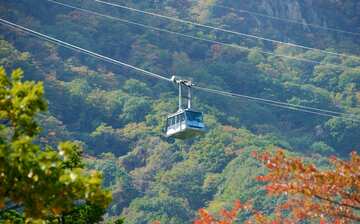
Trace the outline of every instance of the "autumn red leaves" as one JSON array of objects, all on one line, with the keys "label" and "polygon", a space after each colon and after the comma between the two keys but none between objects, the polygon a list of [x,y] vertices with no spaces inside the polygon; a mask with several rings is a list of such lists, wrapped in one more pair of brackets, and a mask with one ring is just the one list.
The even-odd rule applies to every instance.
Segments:
[{"label": "autumn red leaves", "polygon": [[274,210],[274,214],[267,216],[252,208],[251,203],[242,204],[239,201],[235,202],[233,209],[229,211],[225,210],[221,211],[219,216],[213,216],[204,209],[200,209],[198,218],[193,224],[229,224],[234,223],[241,212],[246,212],[250,214],[246,223],[273,224],[282,223],[288,224],[299,223],[306,220],[321,223],[321,224],[330,223],[344,224],[351,223],[360,223],[360,218],[359,214],[360,208],[360,156],[354,151],[350,156],[350,160],[346,161],[333,157],[330,158],[326,168],[322,169],[317,168],[314,164],[304,162],[302,159],[286,156],[284,152],[280,150],[274,154],[266,153],[257,154],[256,151],[251,155],[269,169],[266,175],[256,177],[258,181],[266,183],[265,188],[270,196],[280,196],[285,195],[287,199],[282,203],[278,204]]},{"label": "autumn red leaves", "polygon": [[193,224],[230,224],[234,222],[237,218],[239,212],[242,211],[247,211],[251,210],[252,207],[250,203],[246,204],[242,204],[239,200],[235,202],[233,208],[229,211],[224,209],[220,211],[220,214],[221,218],[217,219],[204,209],[200,209],[199,212],[199,218],[193,222],[195,223]]}]

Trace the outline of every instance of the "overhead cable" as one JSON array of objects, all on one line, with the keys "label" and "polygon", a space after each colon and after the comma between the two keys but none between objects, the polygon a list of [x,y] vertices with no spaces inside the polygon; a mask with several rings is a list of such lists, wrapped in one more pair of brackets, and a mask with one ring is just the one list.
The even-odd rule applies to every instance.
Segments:
[{"label": "overhead cable", "polygon": [[[82,8],[53,0],[47,0],[47,1],[58,5],[90,14],[101,17],[133,25],[142,27],[147,29],[151,29],[160,32],[168,33],[174,35],[176,35],[192,39],[200,41],[203,41],[208,43],[221,45],[227,47],[234,48],[247,51],[251,51],[253,49],[238,45],[210,39],[199,37],[194,36],[182,33],[169,30],[168,29],[160,28],[132,21],[104,14],[87,9]],[[353,69],[353,68],[341,65],[330,63],[323,63],[319,61],[304,58],[281,54],[274,53],[269,51],[265,51],[258,49],[256,49],[260,52],[264,54],[269,55],[276,57],[284,58],[292,60],[300,61],[308,63],[317,64],[328,65],[341,68],[348,69]]]},{"label": "overhead cable", "polygon": [[[20,25],[16,24],[4,19],[0,18],[0,23],[4,25],[29,34],[36,37],[64,47],[108,62],[133,69],[145,75],[165,81],[172,82],[172,80],[161,75],[128,64],[94,52],[77,46],[42,33],[33,30]],[[310,113],[330,117],[335,117],[360,122],[360,121],[349,117],[350,116],[356,116],[350,114],[327,110],[290,104],[287,103],[249,96],[233,93],[212,89],[195,85],[194,88],[207,92],[210,92],[230,97],[239,97],[267,104],[275,107],[284,108],[291,110],[301,111],[306,113]],[[337,116],[333,114],[341,114],[346,117]],[[327,112],[329,113],[322,113],[321,111]],[[303,109],[308,108],[310,109]]]},{"label": "overhead cable", "polygon": [[182,23],[199,27],[201,27],[214,30],[232,34],[248,38],[258,39],[261,40],[278,44],[286,45],[291,47],[295,47],[307,50],[311,50],[318,51],[325,54],[328,54],[336,56],[353,58],[360,59],[360,57],[358,56],[339,53],[326,50],[319,49],[298,44],[286,42],[281,41],[249,34],[231,30],[218,27],[212,26],[191,21],[177,18],[156,13],[142,10],[123,5],[118,4],[100,0],[93,0],[96,2],[107,5],[128,10],[135,12],[153,16]]},{"label": "overhead cable", "polygon": [[270,15],[262,13],[251,11],[250,10],[238,9],[231,7],[219,4],[213,4],[212,7],[215,8],[221,8],[229,10],[234,12],[245,13],[250,15],[254,15],[260,17],[268,18],[271,19],[299,25],[311,27],[319,29],[331,31],[341,33],[353,35],[360,36],[360,33],[350,31],[342,30],[337,28],[333,28],[311,23],[303,22],[298,20],[280,17]]},{"label": "overhead cable", "polygon": [[327,110],[311,107],[286,103],[280,101],[276,101],[262,98],[249,96],[241,94],[233,93],[214,89],[198,86],[196,85],[192,88],[207,92],[219,95],[221,95],[229,97],[245,99],[259,102],[275,107],[308,113],[322,116],[335,118],[339,118],[338,114],[339,115],[344,115],[340,118],[347,120],[360,122],[360,120],[353,117],[357,117],[353,114],[351,114],[339,112]]},{"label": "overhead cable", "polygon": [[171,79],[165,77],[145,70],[114,59],[94,52],[77,46],[66,42],[55,38],[48,35],[43,34],[33,30],[25,27],[0,18],[0,23],[4,24],[4,25],[12,27],[40,38],[48,41],[62,46],[69,49],[75,50],[82,53],[98,58],[104,61],[110,62],[110,63],[123,66],[143,73],[146,75],[156,78],[171,82]]}]

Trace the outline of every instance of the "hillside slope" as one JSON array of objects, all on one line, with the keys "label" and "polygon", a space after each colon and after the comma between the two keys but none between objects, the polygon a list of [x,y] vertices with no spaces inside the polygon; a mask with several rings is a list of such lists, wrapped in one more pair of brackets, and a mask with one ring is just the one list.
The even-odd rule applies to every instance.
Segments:
[{"label": "hillside slope", "polygon": [[[349,151],[360,148],[360,122],[338,118],[324,117],[267,105],[195,91],[195,108],[206,113],[205,120],[209,130],[205,136],[186,141],[166,142],[161,133],[167,114],[174,112],[177,106],[176,90],[175,86],[146,77],[131,70],[112,65],[98,60],[45,42],[1,26],[0,55],[0,64],[8,69],[19,67],[25,69],[26,79],[43,80],[49,105],[49,113],[38,117],[44,128],[42,136],[38,141],[44,144],[53,144],[59,139],[79,140],[85,147],[88,166],[102,170],[105,180],[105,186],[113,190],[114,200],[108,212],[108,217],[124,215],[129,223],[146,223],[156,220],[166,223],[187,223],[195,217],[197,208],[208,207],[213,210],[229,206],[236,199],[254,199],[258,209],[270,213],[276,201],[263,199],[264,193],[253,178],[264,170],[249,155],[252,150],[272,150],[278,147],[318,159],[331,154],[346,156]],[[142,28],[68,9],[50,2],[29,0],[31,1],[1,1],[0,9],[2,17],[36,30],[125,62],[169,77],[174,74],[211,88],[226,90],[242,94],[360,115],[360,59],[353,57],[338,57],[313,50],[304,50],[247,39],[224,33],[206,30],[201,31],[191,27],[106,6],[90,1],[62,1],[72,5],[155,26],[204,38],[216,38],[220,41],[250,47],[246,50],[198,41]],[[360,55],[360,45],[358,36],[306,27],[234,12],[214,6],[214,4],[248,10],[325,26],[360,32],[358,1],[277,1],[175,1],[134,1],[125,3],[131,6],[229,29],[314,47]],[[317,64],[291,60],[262,54],[264,50],[321,62]]]}]

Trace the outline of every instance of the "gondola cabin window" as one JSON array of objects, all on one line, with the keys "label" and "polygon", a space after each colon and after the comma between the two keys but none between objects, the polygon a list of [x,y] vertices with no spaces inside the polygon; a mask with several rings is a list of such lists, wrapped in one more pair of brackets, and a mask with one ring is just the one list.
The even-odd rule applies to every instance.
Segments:
[{"label": "gondola cabin window", "polygon": [[[193,85],[190,81],[182,80],[178,80],[173,76],[171,79],[178,85],[179,91],[179,107],[177,112],[168,116],[166,124],[165,133],[166,137],[171,138],[188,139],[202,134],[206,132],[206,129],[203,120],[203,113],[196,111],[191,108],[191,86]],[[182,98],[182,88],[183,86],[187,88],[188,92],[187,97],[187,108],[183,109]]]}]

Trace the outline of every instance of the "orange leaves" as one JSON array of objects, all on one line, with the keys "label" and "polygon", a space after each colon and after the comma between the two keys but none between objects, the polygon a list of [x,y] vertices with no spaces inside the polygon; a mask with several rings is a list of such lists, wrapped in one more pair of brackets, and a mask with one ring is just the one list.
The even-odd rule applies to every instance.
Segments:
[{"label": "orange leaves", "polygon": [[63,212],[63,209],[59,207],[54,207],[50,209],[52,210],[51,211],[54,213],[52,214],[59,215]]},{"label": "orange leaves", "polygon": [[0,209],[3,209],[5,206],[5,201],[2,199],[0,199]]},{"label": "orange leaves", "polygon": [[257,176],[256,179],[257,181],[262,182],[266,182],[270,180],[267,176]]},{"label": "orange leaves", "polygon": [[193,222],[195,223],[193,224],[231,224],[235,221],[239,211],[243,210],[247,210],[251,206],[244,204],[246,205],[242,205],[240,201],[236,201],[233,207],[230,211],[223,209],[220,212],[221,219],[217,219],[210,214],[209,212],[204,209],[199,209],[199,218]]},{"label": "orange leaves", "polygon": [[344,161],[333,156],[329,160],[334,166],[334,170],[321,171],[313,164],[305,164],[300,158],[287,158],[280,149],[274,156],[267,153],[259,154],[253,153],[253,155],[267,167],[269,171],[266,175],[257,177],[258,181],[267,183],[266,190],[271,194],[275,195],[286,194],[289,198],[287,202],[279,206],[281,209],[291,210],[293,222],[310,219],[318,219],[323,216],[321,223],[325,223],[327,220],[332,222],[336,219],[338,223],[349,223],[354,220],[360,221],[360,217],[357,212],[360,211],[360,156],[355,152],[352,153],[349,161]]},{"label": "orange leaves", "polygon": [[244,211],[250,211],[253,215],[244,223],[251,224],[291,224],[300,223],[304,221],[314,221],[323,224],[329,223],[344,224],[360,222],[360,156],[355,152],[352,153],[349,161],[345,161],[332,156],[329,160],[333,166],[333,170],[320,170],[313,164],[306,164],[299,158],[293,158],[285,156],[284,152],[280,150],[273,155],[267,152],[260,154],[252,151],[251,156],[259,160],[269,169],[266,175],[258,176],[256,179],[261,182],[268,183],[265,187],[266,191],[273,195],[287,195],[287,201],[278,205],[275,209],[275,215],[271,218],[258,212],[253,210],[249,203],[243,204],[236,202],[233,209],[229,211],[223,209],[220,213],[221,218],[217,219],[210,214],[204,209],[199,209],[199,219],[194,222],[196,224],[229,224],[233,223],[238,213]]},{"label": "orange leaves", "polygon": [[266,223],[268,220],[265,216],[260,213],[256,213],[254,217],[256,222],[259,223]]},{"label": "orange leaves", "polygon": [[251,154],[251,155],[253,158],[257,158],[258,155],[256,151],[252,151]]},{"label": "orange leaves", "polygon": [[213,223],[215,224],[215,221],[214,217],[213,217],[204,209],[199,209],[199,219],[194,221],[194,224],[213,224]]},{"label": "orange leaves", "polygon": [[320,224],[326,224],[326,221],[322,219],[321,219],[319,223]]},{"label": "orange leaves", "polygon": [[246,209],[248,208],[246,208],[246,204],[244,205],[242,205],[241,201],[239,200],[238,200],[234,202],[234,208],[232,209],[238,210],[242,208],[243,207]]}]

